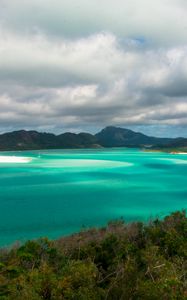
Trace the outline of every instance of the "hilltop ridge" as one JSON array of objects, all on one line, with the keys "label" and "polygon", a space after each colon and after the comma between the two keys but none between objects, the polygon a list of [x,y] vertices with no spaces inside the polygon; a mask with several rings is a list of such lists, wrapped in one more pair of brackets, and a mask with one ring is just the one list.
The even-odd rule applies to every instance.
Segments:
[{"label": "hilltop ridge", "polygon": [[0,135],[0,151],[23,150],[55,149],[91,148],[108,147],[136,147],[157,148],[180,147],[187,147],[187,138],[163,138],[148,136],[142,133],[133,131],[129,129],[111,126],[107,126],[99,132],[94,135],[89,133],[83,132],[77,134],[75,133],[67,132],[57,135],[50,133],[43,132],[22,130],[5,133]]}]

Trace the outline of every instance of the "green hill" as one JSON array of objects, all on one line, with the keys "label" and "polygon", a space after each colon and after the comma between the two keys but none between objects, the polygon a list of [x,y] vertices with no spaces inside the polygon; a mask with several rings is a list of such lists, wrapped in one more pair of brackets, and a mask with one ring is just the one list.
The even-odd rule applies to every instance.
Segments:
[{"label": "green hill", "polygon": [[161,138],[148,136],[138,132],[123,128],[109,126],[105,128],[98,133],[94,135],[87,133],[81,133],[77,134],[69,132],[57,135],[50,133],[45,133],[34,131],[29,131],[23,130],[6,133],[0,135],[0,150],[8,151],[15,150],[26,150],[47,149],[88,148],[111,147],[146,147],[154,149],[156,148],[160,149],[164,148],[179,147],[187,147],[187,139],[183,138],[178,138],[174,139],[168,138]]},{"label": "green hill", "polygon": [[63,300],[67,299],[82,300],[97,300],[101,299],[116,300],[144,299],[149,300],[178,300],[187,299],[187,220],[185,212],[177,212],[160,220],[156,219],[148,224],[138,223],[125,224],[121,221],[109,223],[106,228],[92,229],[54,241],[50,241],[46,238],[28,242],[20,246],[15,246],[10,249],[1,249],[0,254],[0,300]]}]

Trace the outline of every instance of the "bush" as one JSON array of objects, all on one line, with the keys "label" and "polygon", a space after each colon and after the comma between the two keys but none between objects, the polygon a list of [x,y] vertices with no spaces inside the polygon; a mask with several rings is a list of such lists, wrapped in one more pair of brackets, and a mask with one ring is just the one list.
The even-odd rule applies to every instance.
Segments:
[{"label": "bush", "polygon": [[88,230],[75,235],[50,242],[47,238],[27,242],[23,245],[15,247],[10,250],[2,249],[0,253],[0,300],[7,300],[83,300],[119,300],[140,299],[155,300],[159,299],[174,300],[187,299],[187,220],[186,215],[184,211],[174,213],[161,220],[154,220],[148,224],[138,223],[126,224],[122,221],[112,222],[105,228]]}]

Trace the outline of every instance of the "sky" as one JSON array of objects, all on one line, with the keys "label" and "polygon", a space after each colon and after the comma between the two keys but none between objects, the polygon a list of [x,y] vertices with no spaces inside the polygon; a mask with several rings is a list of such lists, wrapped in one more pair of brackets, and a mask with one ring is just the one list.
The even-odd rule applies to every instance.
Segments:
[{"label": "sky", "polygon": [[44,131],[58,133],[67,131],[78,132],[84,131],[95,132],[106,126],[111,125],[129,128],[156,136],[187,136],[187,0],[181,0],[31,0],[0,0],[0,132],[23,129]]}]

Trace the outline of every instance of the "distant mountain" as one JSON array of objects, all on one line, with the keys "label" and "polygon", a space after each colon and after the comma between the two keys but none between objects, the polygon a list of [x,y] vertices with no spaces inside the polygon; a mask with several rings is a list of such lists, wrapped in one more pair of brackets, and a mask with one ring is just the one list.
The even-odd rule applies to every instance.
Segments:
[{"label": "distant mountain", "polygon": [[57,137],[59,144],[58,146],[64,148],[92,148],[99,147],[99,145],[97,145],[97,140],[95,136],[91,134],[87,133],[81,133],[77,134],[73,133],[65,133],[58,136]]},{"label": "distant mountain", "polygon": [[171,142],[172,140],[173,139],[163,138],[157,138],[148,136],[141,133],[132,131],[132,130],[121,128],[110,126],[105,128],[100,132],[95,135],[96,136],[99,143],[100,144],[105,147],[124,147],[122,146],[134,147],[148,145],[166,144]]},{"label": "distant mountain", "polygon": [[161,144],[153,146],[152,145],[152,149],[159,150],[167,152],[177,153],[180,152],[187,152],[187,138],[177,138],[170,141],[170,142],[165,145]]},{"label": "distant mountain", "polygon": [[172,139],[170,138],[160,138],[148,136],[141,133],[137,132],[127,129],[110,126],[105,128],[95,135],[87,133],[81,133],[77,134],[68,132],[58,135],[53,134],[49,133],[42,133],[35,131],[29,131],[23,130],[6,133],[0,135],[0,150],[25,150],[48,149],[88,148],[109,147],[140,147],[157,148],[178,147],[187,147],[187,139],[183,138]]},{"label": "distant mountain", "polygon": [[40,133],[36,131],[31,131],[19,130],[21,131],[16,131],[0,135],[0,150],[18,150],[39,149],[45,149],[56,147],[58,142],[55,135],[54,134],[44,133]]},{"label": "distant mountain", "polygon": [[58,136],[50,133],[42,133],[35,131],[31,131],[19,130],[21,131],[16,131],[0,135],[0,150],[25,150],[50,149],[73,148],[88,148],[101,147],[97,144],[97,140],[95,136],[88,133],[82,133],[78,134],[70,133],[65,133]]},{"label": "distant mountain", "polygon": [[187,147],[187,138],[177,138],[172,140],[166,145],[164,146],[167,146],[168,148],[183,147]]}]

